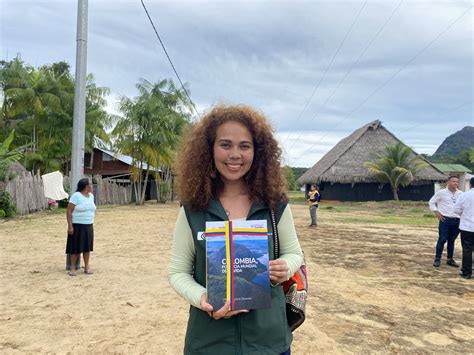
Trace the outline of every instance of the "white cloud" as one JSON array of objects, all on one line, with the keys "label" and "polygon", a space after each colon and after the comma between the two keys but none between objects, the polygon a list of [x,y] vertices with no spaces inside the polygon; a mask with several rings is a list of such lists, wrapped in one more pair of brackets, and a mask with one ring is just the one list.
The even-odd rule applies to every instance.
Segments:
[{"label": "white cloud", "polygon": [[[373,37],[398,5],[399,1],[369,1],[335,59],[330,62],[364,1],[328,1],[145,1],[150,14],[183,81],[189,83],[192,97],[200,113],[219,101],[254,105],[267,114],[282,138],[290,163],[308,148],[308,132],[328,132],[328,136],[297,163],[309,167],[339,140],[376,118],[408,144],[432,153],[444,138],[467,125],[473,125],[473,105],[454,111],[449,109],[473,100],[473,11],[459,20],[441,36],[436,37],[473,4],[469,1],[405,0],[390,21],[343,82],[339,83]],[[89,1],[88,71],[94,73],[98,85],[110,87],[113,96],[136,95],[135,85],[141,77],[153,81],[175,77],[139,1]],[[75,60],[76,2],[64,0],[50,1],[0,0],[0,54],[2,59],[11,58],[19,51],[24,61],[36,66],[61,60],[67,60],[73,69]],[[440,116],[444,123],[443,130],[433,124]],[[434,42],[413,61],[409,61],[436,38]],[[416,124],[418,129],[402,132]],[[108,111],[114,111],[113,103],[109,103]],[[307,103],[314,90],[314,97]]]}]

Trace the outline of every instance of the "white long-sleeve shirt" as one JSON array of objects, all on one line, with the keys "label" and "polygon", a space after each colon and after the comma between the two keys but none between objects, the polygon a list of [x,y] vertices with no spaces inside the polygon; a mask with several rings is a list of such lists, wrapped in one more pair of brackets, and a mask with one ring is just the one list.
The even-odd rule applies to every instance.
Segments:
[{"label": "white long-sleeve shirt", "polygon": [[430,210],[434,212],[439,211],[444,217],[453,218],[459,218],[459,214],[455,213],[454,206],[457,200],[462,194],[462,190],[456,190],[455,192],[451,192],[448,188],[437,191],[429,201],[429,206]]},{"label": "white long-sleeve shirt", "polygon": [[470,190],[462,194],[456,202],[454,209],[454,212],[460,215],[460,222],[459,229],[470,232],[474,232],[474,188],[471,188]]}]

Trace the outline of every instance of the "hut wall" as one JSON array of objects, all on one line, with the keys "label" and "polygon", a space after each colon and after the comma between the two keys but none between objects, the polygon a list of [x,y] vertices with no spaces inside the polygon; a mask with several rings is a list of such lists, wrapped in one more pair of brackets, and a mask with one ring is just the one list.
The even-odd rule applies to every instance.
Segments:
[{"label": "hut wall", "polygon": [[[336,183],[333,184],[325,182],[320,184],[321,195],[323,200],[354,201],[384,201],[393,199],[393,194],[389,185],[387,184],[382,185],[375,183],[344,184]],[[427,201],[434,195],[434,183],[423,185],[411,185],[399,188],[399,200],[423,201]]]}]

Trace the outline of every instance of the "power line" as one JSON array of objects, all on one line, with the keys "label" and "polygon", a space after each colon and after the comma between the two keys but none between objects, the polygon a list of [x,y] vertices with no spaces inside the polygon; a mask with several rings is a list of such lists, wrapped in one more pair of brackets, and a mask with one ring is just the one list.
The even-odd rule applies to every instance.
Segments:
[{"label": "power line", "polygon": [[[437,40],[450,29],[463,17],[470,11],[474,8],[472,5],[469,9],[464,12],[453,21],[432,40],[424,47],[419,51],[409,60],[391,76],[384,82],[380,85],[359,104],[355,108],[345,115],[343,119],[335,126],[332,128],[336,128],[348,119],[350,115],[351,115],[361,107],[372,97],[377,93],[390,82],[402,71],[424,52]],[[327,134],[320,139],[314,143],[299,156],[294,162],[298,161],[310,150],[317,144],[321,142],[327,135]]]},{"label": "power line", "polygon": [[[373,37],[368,43],[361,53],[338,83],[330,95],[326,99],[324,103],[319,107],[311,121],[312,123],[321,111],[326,105],[336,92],[355,67],[360,61],[363,56],[367,51],[383,30],[390,21],[401,6],[404,0],[401,0],[398,5],[392,12],[385,22],[376,33]],[[297,140],[301,135],[300,133],[293,142],[291,146],[287,150],[287,155],[289,152],[294,145]]]},{"label": "power line", "polygon": [[[303,114],[306,110],[313,98],[321,83],[325,78],[334,61],[345,42],[349,35],[352,31],[360,15],[367,4],[367,0],[366,0],[361,7],[359,11],[348,30],[333,56],[320,79],[314,89],[311,95],[307,101],[303,109],[296,120],[297,122],[301,118]],[[282,144],[283,145],[289,137],[290,133],[289,132],[287,136],[284,140]]]},{"label": "power line", "polygon": [[153,20],[152,20],[146,7],[143,0],[141,0],[141,3],[151,24],[158,39],[173,70],[182,88],[194,109],[199,118],[201,118],[201,117],[196,107],[184,85],[171,59],[159,34],[154,24]]},{"label": "power line", "polygon": [[[463,102],[462,104],[455,107],[442,110],[440,110],[433,116],[438,116],[442,113],[447,114],[447,113],[451,113],[459,110],[464,107],[468,105],[472,105],[474,102],[474,101]],[[422,125],[424,125],[427,123],[419,123],[399,132],[399,134],[401,134],[413,129]],[[429,122],[431,124],[437,121],[433,120]],[[440,119],[442,119],[439,117],[435,117]]]}]

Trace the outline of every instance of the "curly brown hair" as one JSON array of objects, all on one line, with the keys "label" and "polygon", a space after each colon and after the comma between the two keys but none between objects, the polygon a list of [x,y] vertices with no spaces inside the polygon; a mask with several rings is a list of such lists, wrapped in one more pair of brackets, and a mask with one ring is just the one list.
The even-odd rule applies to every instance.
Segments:
[{"label": "curly brown hair", "polygon": [[243,105],[220,105],[214,107],[201,121],[196,124],[184,138],[177,163],[178,193],[182,203],[187,204],[196,209],[206,209],[211,199],[218,197],[222,182],[217,171],[214,179],[210,176],[215,170],[213,152],[217,128],[225,122],[234,121],[243,124],[250,132],[253,138],[254,150],[254,158],[251,168],[244,177],[252,201],[265,203],[268,207],[274,209],[279,202],[287,202],[285,179],[280,168],[281,151],[276,140],[273,135],[273,130],[270,124],[263,115],[250,107]]}]

